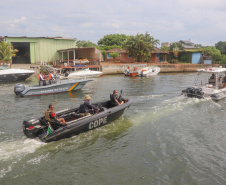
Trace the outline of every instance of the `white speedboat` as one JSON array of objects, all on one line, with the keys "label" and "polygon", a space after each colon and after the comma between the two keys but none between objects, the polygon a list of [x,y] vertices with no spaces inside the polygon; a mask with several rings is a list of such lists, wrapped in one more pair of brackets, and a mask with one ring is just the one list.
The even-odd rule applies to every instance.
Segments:
[{"label": "white speedboat", "polygon": [[[192,87],[188,87],[188,88],[182,91],[182,94],[188,97],[203,98],[210,98],[217,101],[221,99],[226,98],[226,68],[218,67],[220,68],[210,68],[200,69],[196,70],[198,71],[196,79],[194,84]],[[208,75],[208,77],[207,82],[203,83],[201,75],[203,74]],[[201,81],[200,79],[201,77]]]},{"label": "white speedboat", "polygon": [[149,66],[151,67],[145,67],[138,70],[137,69],[135,66],[134,71],[130,71],[129,68],[126,69],[124,74],[126,75],[124,76],[142,76],[140,77],[152,76],[156,75],[160,72],[160,68],[158,67],[153,67]]},{"label": "white speedboat", "polygon": [[139,76],[145,77],[143,76],[151,76],[156,75],[160,72],[160,68],[158,67],[144,67],[146,68],[142,68],[139,72],[138,70]]},{"label": "white speedboat", "polygon": [[73,72],[69,73],[68,78],[93,78],[103,76],[103,72],[99,71],[94,71],[90,70],[87,68]]},{"label": "white speedboat", "polygon": [[31,76],[31,75],[35,73],[36,72],[32,70],[18,69],[12,69],[14,68],[6,69],[2,68],[1,70],[0,68],[0,82],[11,82],[24,80]]}]

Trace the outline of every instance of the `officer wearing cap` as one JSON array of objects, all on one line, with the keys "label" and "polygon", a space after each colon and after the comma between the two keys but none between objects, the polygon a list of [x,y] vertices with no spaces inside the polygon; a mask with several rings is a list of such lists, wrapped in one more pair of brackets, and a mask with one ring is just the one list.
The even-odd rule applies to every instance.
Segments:
[{"label": "officer wearing cap", "polygon": [[82,116],[91,115],[89,114],[95,110],[97,113],[99,110],[100,109],[95,106],[90,104],[90,99],[92,98],[88,95],[87,94],[84,98],[84,102],[80,105],[79,110],[79,115]]}]

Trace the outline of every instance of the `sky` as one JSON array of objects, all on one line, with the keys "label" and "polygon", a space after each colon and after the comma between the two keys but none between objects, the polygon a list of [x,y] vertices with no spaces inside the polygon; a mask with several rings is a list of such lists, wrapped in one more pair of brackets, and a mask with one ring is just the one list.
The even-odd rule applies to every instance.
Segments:
[{"label": "sky", "polygon": [[220,41],[226,41],[226,0],[135,0],[46,0],[1,0],[0,5],[0,36],[17,37],[25,36],[30,37],[55,37],[59,36],[67,38],[75,38],[78,40],[88,40],[96,44],[102,38],[106,35],[113,34],[124,34],[129,35],[144,34],[147,32],[161,43],[164,42],[177,42],[181,40],[189,40],[196,44],[200,44],[204,46],[213,46]]}]

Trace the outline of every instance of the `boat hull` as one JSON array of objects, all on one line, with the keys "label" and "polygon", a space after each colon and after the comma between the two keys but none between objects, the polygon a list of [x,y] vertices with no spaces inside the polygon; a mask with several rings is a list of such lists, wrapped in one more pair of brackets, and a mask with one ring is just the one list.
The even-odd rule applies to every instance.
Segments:
[{"label": "boat hull", "polygon": [[85,86],[87,82],[91,81],[93,80],[64,80],[64,81],[54,84],[43,86],[25,86],[25,88],[24,90],[20,92],[16,92],[16,87],[18,84],[15,85],[14,90],[14,91],[16,95],[25,96],[31,96],[44,95],[60,93],[68,91],[77,90],[81,89]]},{"label": "boat hull", "polygon": [[4,72],[5,73],[0,73],[0,82],[12,82],[25,80],[33,74],[34,74],[34,71],[30,71],[32,72],[17,73],[16,72],[14,73],[8,73],[8,74]]},{"label": "boat hull", "polygon": [[143,68],[139,73],[139,76],[144,77],[157,75],[160,71],[160,68],[158,67],[145,67],[147,68]]},{"label": "boat hull", "polygon": [[71,73],[68,77],[68,78],[73,79],[77,79],[81,78],[79,79],[84,78],[97,78],[104,75],[102,73],[98,74],[73,74]]},{"label": "boat hull", "polygon": [[[80,133],[89,131],[106,125],[121,117],[125,111],[129,108],[132,102],[130,99],[128,102],[127,102],[122,105],[110,108],[103,107],[103,109],[101,112],[94,114],[90,116],[81,117],[81,118],[67,122],[67,126],[61,127],[55,130],[50,134],[48,135],[46,130],[37,136],[44,142],[50,142],[60,140],[62,139],[71,137],[71,136],[80,134]],[[72,110],[71,108],[71,110],[67,110],[56,115],[63,115],[65,116],[65,120],[67,120],[68,114],[70,117],[70,113],[73,116],[72,112],[78,110],[76,109]],[[23,129],[25,132],[25,136],[26,134],[26,129],[24,126]]]},{"label": "boat hull", "polygon": [[102,76],[103,76],[103,72],[98,71],[86,70],[88,69],[80,71],[74,72],[69,74],[68,78],[74,79],[83,78],[81,79],[88,78],[96,78]]}]

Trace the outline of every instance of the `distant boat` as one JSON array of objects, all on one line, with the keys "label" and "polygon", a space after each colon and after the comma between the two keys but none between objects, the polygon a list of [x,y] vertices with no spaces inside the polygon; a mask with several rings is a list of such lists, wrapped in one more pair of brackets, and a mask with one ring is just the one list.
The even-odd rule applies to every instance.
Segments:
[{"label": "distant boat", "polygon": [[73,72],[72,72],[68,74],[68,78],[94,78],[98,77],[103,76],[103,72],[99,71],[93,71],[87,68],[80,70]]},{"label": "distant boat", "polygon": [[43,95],[54,94],[69,91],[82,89],[85,85],[88,82],[93,80],[81,80],[77,79],[79,80],[63,80],[58,82],[54,84],[50,84],[43,86],[37,86],[39,85],[33,86],[27,86],[21,83],[15,84],[14,88],[14,92],[16,95],[23,96],[30,96]]},{"label": "distant boat", "polygon": [[130,71],[129,69],[126,69],[125,74],[125,76],[142,76],[140,77],[152,76],[157,75],[160,71],[161,69],[158,67],[145,67],[139,70]]},{"label": "distant boat", "polygon": [[146,67],[142,69],[138,72],[140,74],[138,75],[142,77],[147,76],[152,76],[157,75],[160,71],[161,69],[158,67]]},{"label": "distant boat", "polygon": [[26,79],[31,76],[31,75],[35,73],[36,72],[32,70],[18,69],[14,69],[12,68],[8,69],[4,67],[1,67],[0,70],[0,82],[10,82],[21,81]]}]

